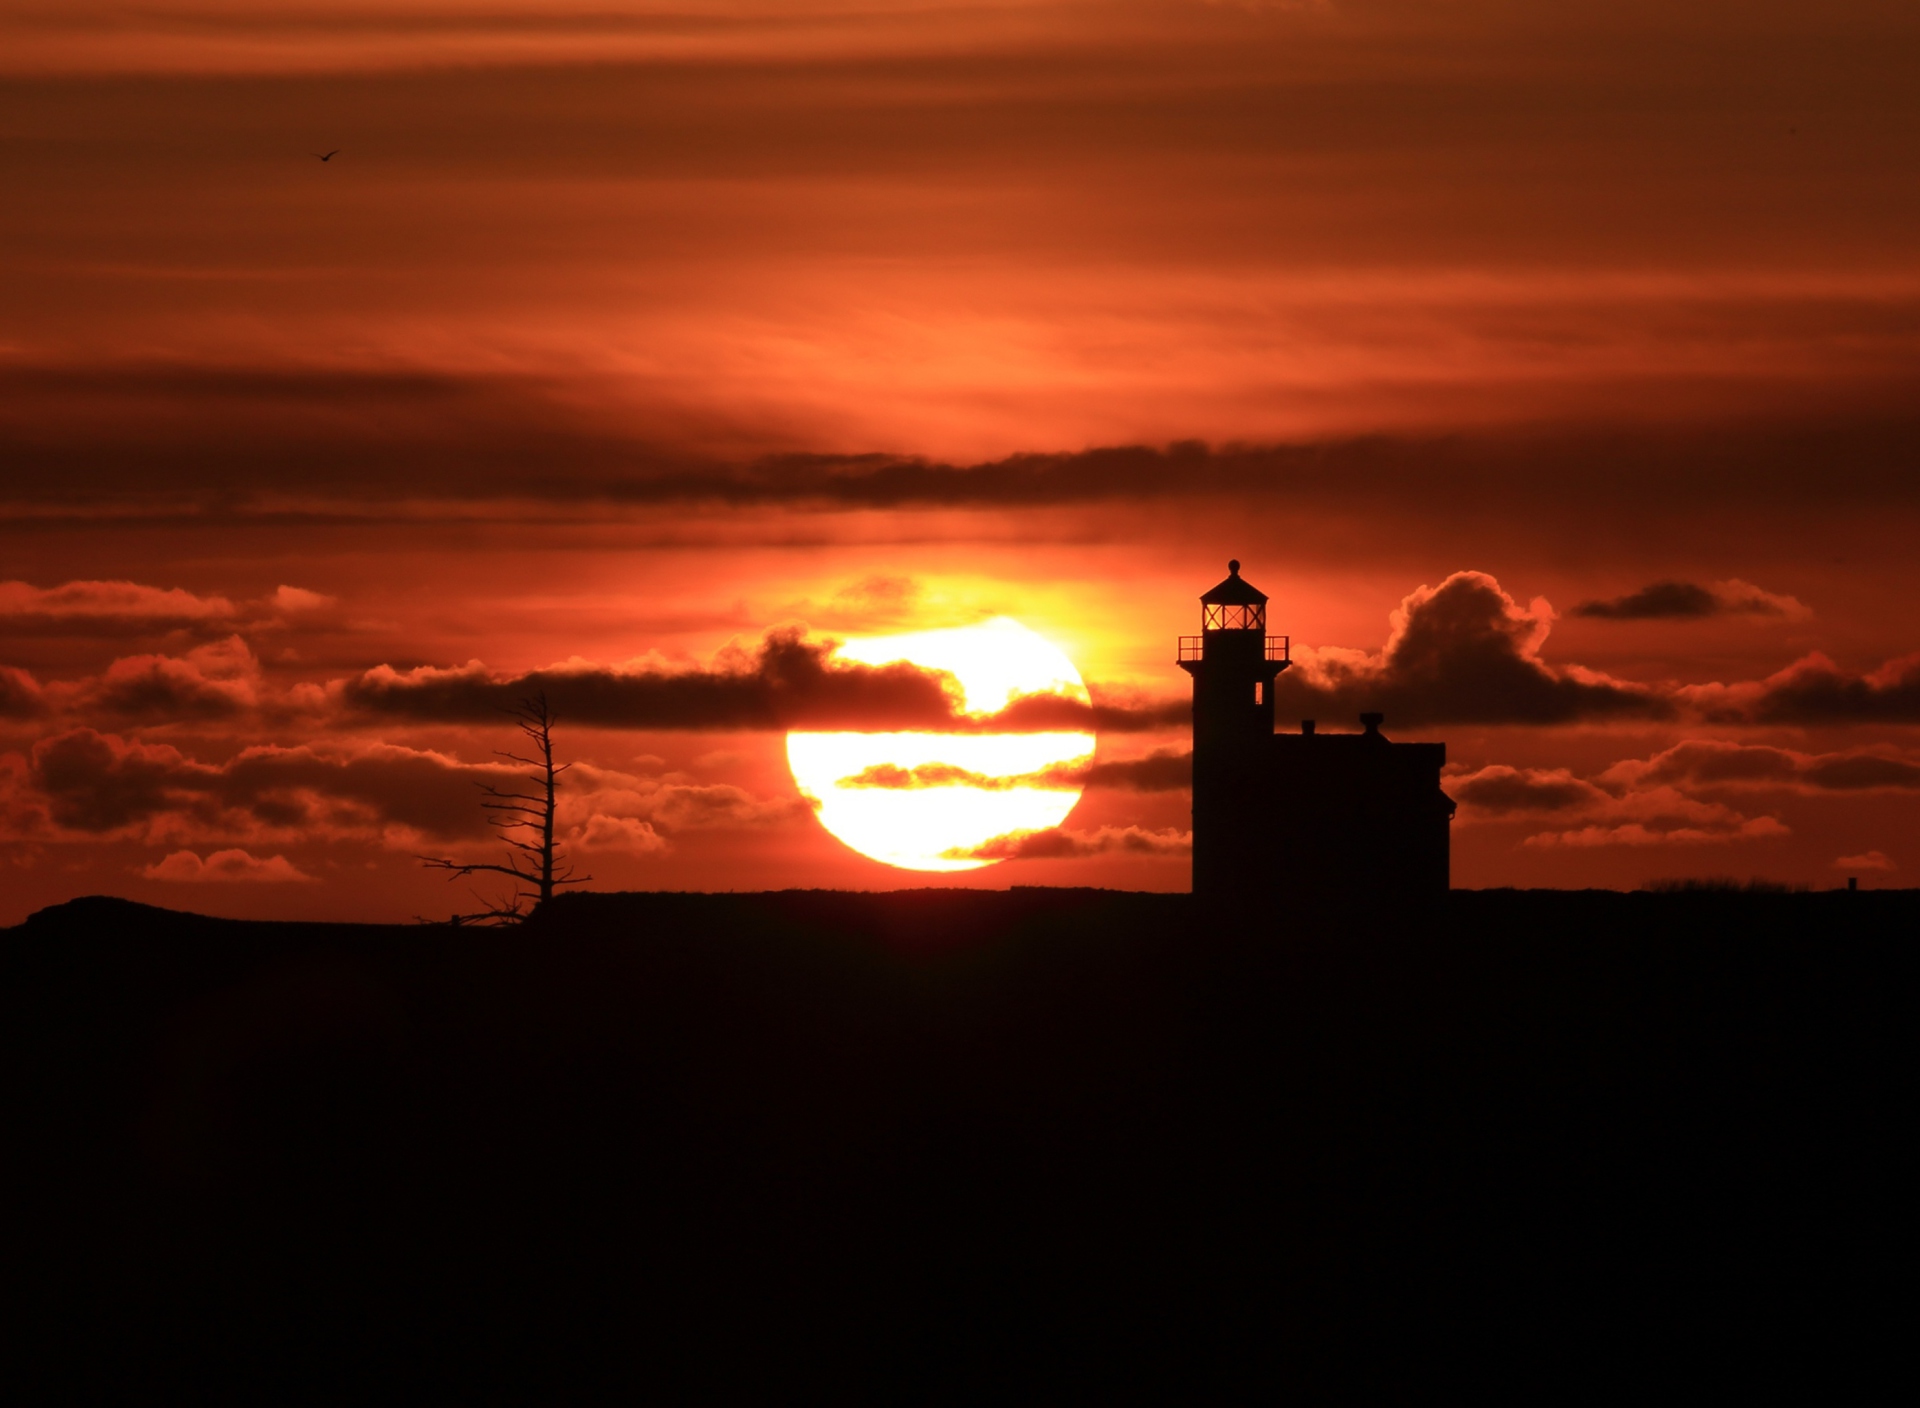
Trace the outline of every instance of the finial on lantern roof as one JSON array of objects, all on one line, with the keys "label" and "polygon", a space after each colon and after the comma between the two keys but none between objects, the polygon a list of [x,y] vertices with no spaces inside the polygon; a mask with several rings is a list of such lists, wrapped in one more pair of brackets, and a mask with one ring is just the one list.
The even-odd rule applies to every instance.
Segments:
[{"label": "finial on lantern roof", "polygon": [[1229,576],[1201,597],[1201,601],[1206,605],[1263,606],[1269,598],[1240,575],[1240,563],[1237,558],[1229,562]]}]

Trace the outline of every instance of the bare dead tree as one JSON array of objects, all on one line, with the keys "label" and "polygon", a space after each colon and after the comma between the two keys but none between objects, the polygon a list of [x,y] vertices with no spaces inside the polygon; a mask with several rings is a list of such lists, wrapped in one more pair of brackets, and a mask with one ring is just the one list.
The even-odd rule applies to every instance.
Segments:
[{"label": "bare dead tree", "polygon": [[552,733],[557,721],[543,692],[506,711],[530,743],[533,756],[496,749],[496,755],[532,769],[522,779],[531,790],[504,789],[479,783],[486,818],[510,849],[505,864],[463,862],[443,857],[418,856],[427,868],[448,871],[450,880],[485,874],[505,875],[515,882],[509,898],[490,903],[474,892],[487,907],[474,913],[453,915],[454,925],[517,923],[550,899],[557,888],[589,882],[592,876],[576,876],[571,862],[557,853],[555,839],[556,799],[560,776],[572,767],[571,763],[555,765]]}]

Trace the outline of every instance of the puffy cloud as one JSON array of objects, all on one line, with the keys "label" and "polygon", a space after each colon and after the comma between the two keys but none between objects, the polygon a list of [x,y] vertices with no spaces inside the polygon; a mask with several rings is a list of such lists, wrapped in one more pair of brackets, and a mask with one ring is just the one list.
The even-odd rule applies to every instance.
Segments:
[{"label": "puffy cloud", "polygon": [[1897,865],[1881,851],[1874,849],[1858,855],[1837,857],[1832,863],[1834,868],[1849,871],[1891,872],[1898,869]]},{"label": "puffy cloud", "polygon": [[1554,812],[1604,805],[1611,800],[1605,791],[1563,769],[1518,769],[1504,765],[1492,765],[1447,778],[1447,792],[1459,803],[1473,811],[1491,815],[1503,815],[1519,812]]},{"label": "puffy cloud", "polygon": [[1920,653],[1897,658],[1868,673],[1848,672],[1823,653],[1814,652],[1762,681],[1730,685],[1714,684],[1684,688],[1678,693],[1706,718],[1715,722],[1777,724],[1920,723]]},{"label": "puffy cloud", "polygon": [[1301,652],[1294,667],[1275,681],[1276,708],[1302,717],[1351,715],[1377,710],[1402,723],[1561,723],[1594,718],[1667,717],[1674,709],[1660,692],[1575,667],[1556,669],[1538,658],[1554,614],[1544,598],[1522,607],[1488,574],[1462,570],[1433,588],[1421,586],[1392,614],[1389,640],[1377,656],[1339,648]]},{"label": "puffy cloud", "polygon": [[567,833],[567,844],[579,849],[643,854],[656,853],[667,849],[669,842],[658,833],[650,822],[631,817],[617,816],[596,813],[583,825]]},{"label": "puffy cloud", "polygon": [[146,878],[159,881],[192,883],[221,882],[262,883],[313,882],[313,877],[299,870],[281,854],[258,860],[243,849],[227,849],[211,853],[203,860],[194,852],[186,850],[175,852],[139,871]]},{"label": "puffy cloud", "polygon": [[1171,829],[1159,831],[1130,827],[1104,827],[1088,833],[1073,832],[1060,828],[1010,833],[971,847],[959,848],[943,853],[949,859],[1011,860],[1080,858],[1114,852],[1162,856],[1190,854],[1192,834]]},{"label": "puffy cloud", "polygon": [[[1539,657],[1553,619],[1552,607],[1541,598],[1522,608],[1490,575],[1467,571],[1410,594],[1392,616],[1390,639],[1378,655],[1334,647],[1298,651],[1295,666],[1275,682],[1276,708],[1306,717],[1378,710],[1405,724],[1454,723],[1548,724],[1608,718],[1677,718],[1691,715],[1710,723],[1777,724],[1920,722],[1920,654],[1902,657],[1866,674],[1848,672],[1818,652],[1761,681],[1684,686],[1636,684],[1575,666],[1555,668]],[[1734,582],[1721,584],[1715,601],[1771,601],[1783,612],[1800,609],[1798,603]]]},{"label": "puffy cloud", "polygon": [[1625,596],[1604,600],[1590,600],[1574,607],[1571,615],[1612,620],[1702,619],[1716,616],[1743,615],[1802,619],[1811,614],[1796,598],[1771,593],[1737,578],[1705,587],[1695,583],[1671,580],[1655,582]]},{"label": "puffy cloud", "polygon": [[79,686],[73,707],[117,717],[155,721],[230,718],[254,708],[259,698],[259,665],[245,641],[237,635],[189,651],[185,656],[139,655],[114,660],[102,675]]}]

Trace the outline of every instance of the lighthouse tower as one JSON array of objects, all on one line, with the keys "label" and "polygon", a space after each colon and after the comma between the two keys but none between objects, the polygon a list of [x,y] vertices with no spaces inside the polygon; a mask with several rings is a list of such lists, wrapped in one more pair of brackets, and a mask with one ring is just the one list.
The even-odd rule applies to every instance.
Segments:
[{"label": "lighthouse tower", "polygon": [[1202,596],[1202,633],[1179,639],[1179,666],[1193,677],[1193,891],[1198,896],[1225,898],[1261,892],[1271,861],[1262,815],[1268,788],[1274,730],[1273,682],[1289,665],[1288,638],[1267,635],[1267,596],[1241,577],[1238,560],[1228,563],[1229,576]]}]

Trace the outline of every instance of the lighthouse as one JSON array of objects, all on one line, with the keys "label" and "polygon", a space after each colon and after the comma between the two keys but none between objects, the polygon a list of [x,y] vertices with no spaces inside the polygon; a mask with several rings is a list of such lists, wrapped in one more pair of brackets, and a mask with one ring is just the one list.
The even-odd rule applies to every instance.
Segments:
[{"label": "lighthouse", "polygon": [[1298,732],[1275,730],[1275,683],[1290,666],[1290,639],[1267,634],[1267,596],[1242,577],[1235,559],[1225,579],[1201,596],[1201,634],[1179,638],[1177,663],[1193,678],[1193,889],[1196,896],[1261,912],[1277,902],[1319,901],[1348,904],[1405,903],[1443,894],[1449,886],[1451,801],[1439,786],[1447,750],[1442,742],[1391,742],[1382,731],[1383,713],[1359,713],[1359,732],[1320,730],[1313,719],[1300,720]]},{"label": "lighthouse", "polygon": [[1201,596],[1201,635],[1179,638],[1179,665],[1193,677],[1193,885],[1196,893],[1218,895],[1256,888],[1272,857],[1265,855],[1255,811],[1260,805],[1274,730],[1273,682],[1290,665],[1288,637],[1267,635],[1267,596],[1240,575],[1240,561],[1232,560],[1225,579]]}]

